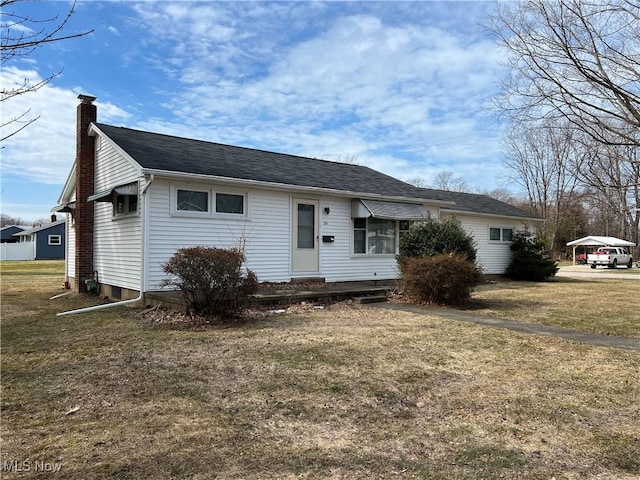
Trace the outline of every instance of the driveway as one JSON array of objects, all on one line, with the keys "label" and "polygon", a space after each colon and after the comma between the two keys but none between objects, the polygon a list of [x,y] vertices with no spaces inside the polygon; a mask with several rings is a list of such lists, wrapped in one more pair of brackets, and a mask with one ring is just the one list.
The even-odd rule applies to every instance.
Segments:
[{"label": "driveway", "polygon": [[613,279],[634,280],[640,282],[640,269],[636,268],[628,269],[625,267],[620,267],[615,270],[604,267],[600,267],[593,269],[586,265],[578,265],[574,266],[565,266],[560,268],[557,274],[558,277],[566,277],[586,279],[586,278],[599,279]]}]

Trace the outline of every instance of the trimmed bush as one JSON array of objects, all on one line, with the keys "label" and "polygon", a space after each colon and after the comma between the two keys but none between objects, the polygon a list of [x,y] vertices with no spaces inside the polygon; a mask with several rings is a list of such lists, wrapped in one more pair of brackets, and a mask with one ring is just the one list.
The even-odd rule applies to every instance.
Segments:
[{"label": "trimmed bush", "polygon": [[429,257],[444,253],[458,253],[464,255],[466,259],[473,263],[476,259],[477,252],[473,238],[454,220],[438,221],[431,219],[415,224],[404,234],[400,241],[398,258],[400,263],[406,258],[419,257]]},{"label": "trimmed bush", "polygon": [[432,303],[444,305],[461,305],[469,301],[472,288],[481,282],[481,273],[474,263],[470,262],[465,254],[459,253],[450,253],[448,254],[440,254],[430,257],[406,258],[401,263],[401,270],[405,294],[411,299],[419,302]]},{"label": "trimmed bush", "polygon": [[199,246],[195,247],[179,249],[176,253],[163,267],[163,271],[172,277],[161,282],[161,286],[173,286],[180,290],[188,314],[217,318],[223,320],[230,320],[236,318],[241,310],[246,306],[249,296],[257,291],[258,285],[257,278],[254,273],[249,270],[243,271],[242,267],[245,257],[241,249],[236,248],[226,249]]},{"label": "trimmed bush", "polygon": [[558,264],[547,253],[543,241],[535,238],[531,232],[526,230],[514,233],[511,246],[512,258],[505,275],[513,280],[532,281],[544,281],[556,275],[558,268]]}]

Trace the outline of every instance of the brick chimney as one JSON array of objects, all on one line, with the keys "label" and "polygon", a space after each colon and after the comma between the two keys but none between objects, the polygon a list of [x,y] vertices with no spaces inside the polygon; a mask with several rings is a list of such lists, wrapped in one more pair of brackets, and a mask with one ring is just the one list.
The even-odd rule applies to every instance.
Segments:
[{"label": "brick chimney", "polygon": [[95,153],[95,138],[88,134],[90,124],[97,121],[97,108],[93,103],[97,97],[85,95],[79,95],[80,103],[77,108],[77,124],[76,177],[75,242],[75,290],[79,292],[86,292],[85,279],[93,278],[93,249],[94,219],[94,202],[87,202],[87,197],[94,193]]}]

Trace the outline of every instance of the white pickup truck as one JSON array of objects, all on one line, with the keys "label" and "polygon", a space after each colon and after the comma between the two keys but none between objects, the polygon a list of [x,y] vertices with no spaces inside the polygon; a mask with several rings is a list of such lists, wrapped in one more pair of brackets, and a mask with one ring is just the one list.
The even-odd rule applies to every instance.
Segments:
[{"label": "white pickup truck", "polygon": [[599,265],[603,265],[609,268],[616,268],[620,265],[631,269],[633,265],[633,258],[624,248],[616,247],[601,247],[595,253],[587,255],[587,265],[588,263],[593,270]]}]

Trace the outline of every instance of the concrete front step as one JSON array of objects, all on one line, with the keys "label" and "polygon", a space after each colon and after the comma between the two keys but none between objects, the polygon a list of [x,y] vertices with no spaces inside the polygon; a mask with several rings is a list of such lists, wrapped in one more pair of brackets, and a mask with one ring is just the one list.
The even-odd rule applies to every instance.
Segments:
[{"label": "concrete front step", "polygon": [[352,299],[357,303],[362,304],[368,304],[375,303],[386,302],[388,299],[386,295],[370,295],[372,296],[368,296],[356,297]]}]

